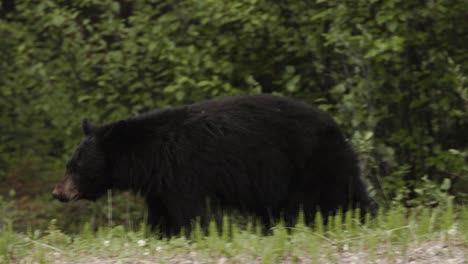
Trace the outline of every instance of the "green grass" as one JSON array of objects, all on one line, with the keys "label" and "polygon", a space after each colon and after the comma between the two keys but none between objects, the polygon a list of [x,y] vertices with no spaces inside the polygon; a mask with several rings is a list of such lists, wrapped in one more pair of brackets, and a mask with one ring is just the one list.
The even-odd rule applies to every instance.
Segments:
[{"label": "green grass", "polygon": [[[280,262],[295,263],[347,263],[347,259],[354,259],[360,263],[371,263],[379,261],[390,263],[398,261],[407,262],[411,259],[418,259],[418,253],[426,248],[429,253],[439,250],[434,256],[440,258],[465,257],[468,247],[468,207],[458,208],[451,207],[444,209],[414,209],[409,211],[402,208],[395,208],[385,213],[381,211],[375,219],[368,218],[367,224],[362,224],[354,216],[360,213],[346,212],[330,220],[327,226],[320,225],[322,216],[317,215],[314,227],[309,227],[304,224],[303,215],[299,214],[297,225],[288,229],[281,221],[266,235],[254,224],[239,225],[226,216],[223,219],[221,228],[217,227],[215,221],[210,222],[206,233],[197,223],[189,238],[182,236],[160,239],[156,235],[149,233],[144,224],[135,230],[127,230],[122,226],[105,226],[94,232],[87,223],[79,234],[65,234],[57,228],[53,219],[46,231],[28,229],[27,233],[17,233],[11,223],[2,227],[0,235],[0,263],[163,263],[173,263],[185,261],[208,263],[276,263]],[[424,258],[428,255],[422,254]]]}]

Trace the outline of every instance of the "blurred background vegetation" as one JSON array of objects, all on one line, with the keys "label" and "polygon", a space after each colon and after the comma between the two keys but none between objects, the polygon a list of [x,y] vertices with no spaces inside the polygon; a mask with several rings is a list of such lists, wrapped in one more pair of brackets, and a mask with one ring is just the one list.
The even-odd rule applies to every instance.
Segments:
[{"label": "blurred background vegetation", "polygon": [[[0,8],[0,193],[0,212],[4,221],[13,219],[18,226],[41,227],[48,224],[51,218],[56,218],[63,229],[74,231],[87,220],[96,225],[109,220],[110,198],[96,204],[80,202],[65,206],[50,200],[50,193],[56,181],[62,177],[65,161],[81,137],[80,122],[86,116],[98,124],[124,118],[155,108],[169,107],[227,95],[271,93],[298,98],[328,111],[335,117],[360,154],[364,176],[370,184],[371,196],[386,208],[398,203],[409,207],[441,205],[454,198],[457,204],[468,202],[468,45],[467,0],[365,0],[359,1],[289,0],[244,0],[238,1],[196,0],[85,0],[81,1],[59,0],[2,0]],[[112,196],[113,221],[132,226],[144,218],[144,210],[138,198],[125,194]]]}]

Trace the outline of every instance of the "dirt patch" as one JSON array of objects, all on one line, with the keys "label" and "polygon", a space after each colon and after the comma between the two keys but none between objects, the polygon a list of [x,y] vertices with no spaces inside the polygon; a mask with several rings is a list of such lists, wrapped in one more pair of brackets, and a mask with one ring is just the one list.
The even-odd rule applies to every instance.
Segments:
[{"label": "dirt patch", "polygon": [[[376,252],[372,253],[365,250],[354,252],[346,250],[346,245],[343,250],[328,253],[322,252],[318,260],[314,260],[309,256],[293,257],[286,257],[281,259],[277,259],[274,263],[315,263],[362,264],[368,263],[387,264],[402,263],[419,264],[437,264],[441,263],[448,264],[468,264],[467,260],[468,248],[463,243],[455,241],[427,241],[417,244],[408,245],[406,253],[398,249],[398,245],[382,245]],[[211,257],[207,254],[196,252],[180,252],[175,254],[163,251],[156,255],[150,255],[133,258],[129,257],[88,257],[71,260],[64,259],[57,253],[50,253],[47,257],[51,263],[86,263],[90,264],[99,263],[128,263],[135,264],[158,263],[176,263],[181,264],[204,263],[215,263],[219,264],[232,263],[263,263],[263,259],[250,256],[237,256],[229,257],[221,256]]]}]

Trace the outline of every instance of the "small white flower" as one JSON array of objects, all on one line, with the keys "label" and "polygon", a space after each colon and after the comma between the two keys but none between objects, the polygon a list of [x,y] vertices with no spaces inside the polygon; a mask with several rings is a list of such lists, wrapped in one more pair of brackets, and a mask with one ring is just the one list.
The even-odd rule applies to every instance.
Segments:
[{"label": "small white flower", "polygon": [[144,240],[138,240],[137,245],[138,243],[138,246],[142,247],[146,245],[146,241]]},{"label": "small white flower", "polygon": [[146,256],[149,255],[149,251],[146,251],[142,254]]},{"label": "small white flower", "polygon": [[156,251],[158,251],[158,252],[162,250],[162,249],[159,245],[157,248],[156,246]]},{"label": "small white flower", "polygon": [[108,245],[109,247],[110,241],[109,240],[105,240],[104,242],[103,240],[103,245],[107,247]]},{"label": "small white flower", "polygon": [[347,244],[343,245],[343,249],[344,251],[348,251],[349,250],[349,246],[350,245]]},{"label": "small white flower", "polygon": [[129,245],[129,243],[124,243],[124,247],[128,247]]},{"label": "small white flower", "polygon": [[457,234],[457,229],[454,227],[450,228],[448,231],[448,235],[453,236]]}]

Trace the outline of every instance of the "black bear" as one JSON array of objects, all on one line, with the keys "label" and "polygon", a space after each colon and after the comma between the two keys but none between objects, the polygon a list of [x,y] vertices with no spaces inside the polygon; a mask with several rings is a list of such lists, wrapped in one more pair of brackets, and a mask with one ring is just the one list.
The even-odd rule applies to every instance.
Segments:
[{"label": "black bear", "polygon": [[307,222],[312,220],[318,207],[326,216],[340,208],[344,210],[359,207],[365,212],[370,206],[365,184],[361,179],[357,156],[332,118],[326,113],[312,106],[287,98],[267,95],[233,97],[196,103],[191,105],[152,111],[138,116],[100,126],[92,125],[86,118],[81,125],[85,136],[67,163],[65,177],[54,189],[53,196],[62,202],[81,199],[96,200],[109,189],[130,190],[144,197],[148,210],[148,224],[159,227],[166,234],[175,234],[183,227],[189,229],[195,218],[206,215],[209,206],[207,198],[220,210],[231,209],[256,216],[268,225],[282,217],[287,221],[291,221],[302,207]]}]

